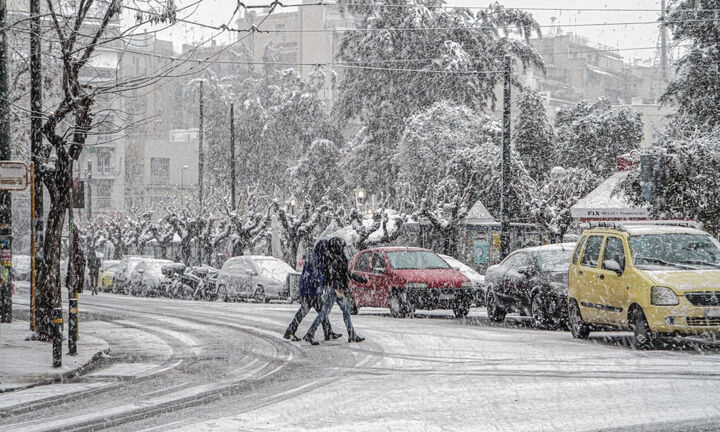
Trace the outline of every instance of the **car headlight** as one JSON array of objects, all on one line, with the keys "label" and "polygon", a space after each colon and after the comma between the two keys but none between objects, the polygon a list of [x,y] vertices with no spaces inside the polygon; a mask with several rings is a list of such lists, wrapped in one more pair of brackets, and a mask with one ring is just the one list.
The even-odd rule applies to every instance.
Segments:
[{"label": "car headlight", "polygon": [[462,282],[461,287],[464,288],[473,288],[473,285],[471,281],[464,281],[466,282]]},{"label": "car headlight", "polygon": [[426,288],[429,286],[425,283],[413,282],[409,282],[407,283],[406,284],[406,288],[410,289],[413,288]]},{"label": "car headlight", "polygon": [[651,305],[668,306],[677,305],[679,301],[677,296],[671,288],[660,286],[653,286],[651,289]]}]

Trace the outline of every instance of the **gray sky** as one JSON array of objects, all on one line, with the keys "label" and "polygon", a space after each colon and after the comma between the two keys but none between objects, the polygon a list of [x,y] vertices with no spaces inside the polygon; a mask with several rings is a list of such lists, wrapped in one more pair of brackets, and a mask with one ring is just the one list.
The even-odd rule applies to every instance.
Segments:
[{"label": "gray sky", "polygon": [[[562,29],[563,33],[572,32],[584,36],[595,42],[615,48],[625,49],[632,48],[646,48],[618,52],[626,58],[639,57],[651,60],[655,58],[656,50],[647,48],[656,47],[659,42],[659,30],[657,24],[639,24],[658,20],[660,13],[660,0],[541,0],[503,0],[499,2],[507,7],[520,8],[559,8],[555,10],[530,10],[541,25],[551,25],[553,17],[556,24],[565,25]],[[215,25],[227,23],[236,5],[236,0],[203,0],[199,7],[195,9],[190,19],[194,21]],[[162,32],[161,38],[175,40],[177,49],[184,42],[198,42],[209,37],[213,32],[196,26],[180,24],[171,31]],[[489,5],[490,1],[476,0],[448,0],[449,5],[476,7]],[[268,4],[271,0],[245,0],[245,4]],[[217,38],[218,43],[228,41],[230,36],[226,34]],[[543,33],[547,36],[558,29],[543,28]],[[581,11],[568,9],[604,9],[601,11]],[[635,11],[614,11],[610,9],[642,9]],[[192,0],[180,0],[180,5],[189,4]],[[285,3],[294,3],[301,0],[286,0]],[[611,23],[629,23],[621,25],[607,25]],[[192,10],[183,11],[183,17]],[[601,25],[581,26],[586,24],[599,24]]]}]

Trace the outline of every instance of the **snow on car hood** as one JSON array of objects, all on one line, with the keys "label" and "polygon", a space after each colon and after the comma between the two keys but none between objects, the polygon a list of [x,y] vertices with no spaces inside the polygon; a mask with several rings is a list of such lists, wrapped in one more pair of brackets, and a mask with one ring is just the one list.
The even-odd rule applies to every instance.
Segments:
[{"label": "snow on car hood", "polygon": [[459,287],[464,282],[470,281],[469,279],[457,270],[451,269],[403,269],[405,270],[395,269],[395,273],[402,277],[407,282],[413,282],[426,283],[431,288],[438,287],[442,287],[447,284],[452,287]]},{"label": "snow on car hood", "polygon": [[711,289],[720,289],[720,270],[702,269],[704,270],[662,271],[656,271],[644,270],[644,273],[653,281],[655,285],[665,286],[682,291],[693,291]]}]

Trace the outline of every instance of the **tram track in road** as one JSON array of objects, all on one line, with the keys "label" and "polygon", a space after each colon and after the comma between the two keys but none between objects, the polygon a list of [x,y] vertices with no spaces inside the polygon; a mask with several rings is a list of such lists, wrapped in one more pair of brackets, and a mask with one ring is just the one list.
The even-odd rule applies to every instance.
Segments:
[{"label": "tram track in road", "polygon": [[[168,368],[151,376],[123,380],[97,388],[92,388],[75,394],[39,401],[7,410],[0,417],[0,429],[43,431],[92,430],[115,428],[153,418],[168,418],[169,414],[217,403],[225,407],[236,406],[238,400],[253,401],[252,405],[265,404],[291,397],[340,378],[327,380],[303,379],[296,383],[291,379],[298,374],[293,370],[306,368],[304,350],[282,339],[267,321],[263,326],[253,325],[253,318],[243,319],[235,317],[228,321],[223,315],[228,311],[218,310],[204,310],[200,307],[188,312],[177,304],[147,303],[129,313],[127,305],[107,304],[103,301],[86,302],[86,309],[99,316],[112,316],[125,315],[124,320],[106,320],[127,327],[140,327],[167,341],[172,341],[174,362],[166,362]],[[203,347],[212,342],[219,347],[224,339],[246,339],[245,346],[233,352],[218,353],[193,351],[192,343],[177,334],[186,330],[203,335]],[[178,375],[198,373],[198,362],[228,363],[220,379],[200,383],[191,381],[177,381]],[[57,415],[66,408],[70,411],[84,402],[90,402],[96,409],[77,412],[71,415]],[[230,357],[244,364],[238,368],[229,367]],[[132,403],[119,402],[128,393],[132,393]],[[44,411],[48,414],[42,421],[36,416]],[[361,362],[368,362],[372,356],[362,356]],[[279,382],[282,392],[272,391]],[[264,397],[253,397],[256,392],[264,393]],[[92,380],[92,376],[77,380]],[[268,383],[276,383],[268,390]],[[258,345],[265,348],[257,350]]]}]

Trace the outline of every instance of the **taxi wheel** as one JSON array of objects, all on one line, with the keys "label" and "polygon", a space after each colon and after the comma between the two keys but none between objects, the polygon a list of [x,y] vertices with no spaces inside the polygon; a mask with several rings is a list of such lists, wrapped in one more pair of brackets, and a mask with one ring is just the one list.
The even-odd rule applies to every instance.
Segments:
[{"label": "taxi wheel", "polygon": [[539,329],[547,329],[551,325],[549,320],[547,316],[547,311],[542,301],[542,297],[540,293],[537,293],[533,295],[531,302],[531,311],[532,317],[534,321],[534,326]]},{"label": "taxi wheel", "polygon": [[634,335],[635,347],[638,349],[652,349],[654,346],[655,338],[650,329],[643,311],[638,305],[632,311],[631,315],[632,317],[630,324],[631,329]]},{"label": "taxi wheel", "polygon": [[490,321],[499,323],[504,321],[506,315],[506,311],[501,307],[497,298],[493,290],[489,289],[487,293],[486,304],[487,311],[488,317]]},{"label": "taxi wheel", "polygon": [[581,339],[587,339],[589,335],[590,331],[589,327],[582,318],[580,310],[575,299],[572,299],[570,303],[569,310],[569,325],[571,333],[574,338]]}]

